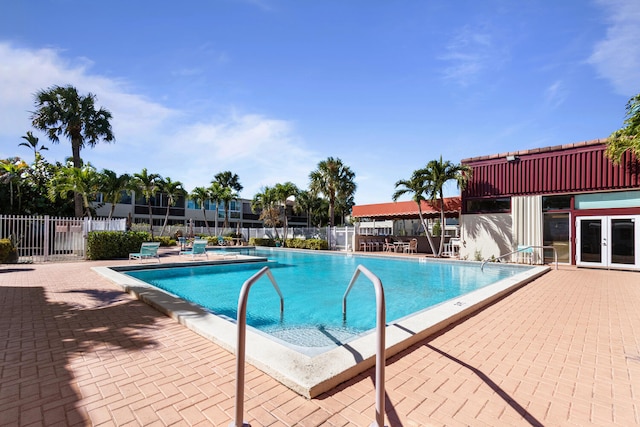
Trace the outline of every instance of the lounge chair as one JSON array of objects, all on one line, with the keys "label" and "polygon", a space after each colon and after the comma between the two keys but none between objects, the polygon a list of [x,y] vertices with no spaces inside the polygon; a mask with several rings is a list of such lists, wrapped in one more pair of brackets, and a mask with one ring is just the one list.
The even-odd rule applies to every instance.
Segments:
[{"label": "lounge chair", "polygon": [[197,240],[193,241],[191,248],[180,252],[180,255],[191,255],[193,260],[197,255],[204,255],[208,260],[208,254],[206,248],[208,241],[203,239],[201,240]]},{"label": "lounge chair", "polygon": [[142,260],[146,259],[155,258],[160,262],[158,251],[160,244],[159,242],[143,242],[140,249],[139,253],[129,253],[129,260],[135,259]]}]

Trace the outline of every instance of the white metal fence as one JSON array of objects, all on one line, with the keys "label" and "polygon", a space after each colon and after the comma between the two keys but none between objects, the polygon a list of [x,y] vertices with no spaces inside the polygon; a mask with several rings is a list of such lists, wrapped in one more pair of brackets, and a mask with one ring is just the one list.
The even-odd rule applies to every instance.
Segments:
[{"label": "white metal fence", "polygon": [[0,239],[5,238],[11,239],[17,247],[19,262],[35,262],[81,260],[85,258],[87,236],[90,231],[124,231],[126,227],[126,219],[113,219],[65,218],[45,216],[10,216],[0,215]]},{"label": "white metal fence", "polygon": [[[349,251],[353,250],[353,240],[357,229],[353,227],[289,227],[287,230],[287,239],[297,238],[304,239],[318,238],[319,239],[327,240],[331,250],[338,250]],[[284,238],[284,228],[226,228],[218,227],[218,235],[225,236],[231,233],[239,234],[247,241],[251,238]],[[206,235],[209,233],[215,233],[213,226],[208,229],[202,226],[198,227],[192,227],[181,225],[172,225],[167,227],[164,231],[164,236],[175,236],[175,233],[179,231],[184,235]],[[133,224],[132,229],[136,231],[149,231],[149,224]],[[162,227],[158,226],[154,226],[154,235],[159,237]]]}]

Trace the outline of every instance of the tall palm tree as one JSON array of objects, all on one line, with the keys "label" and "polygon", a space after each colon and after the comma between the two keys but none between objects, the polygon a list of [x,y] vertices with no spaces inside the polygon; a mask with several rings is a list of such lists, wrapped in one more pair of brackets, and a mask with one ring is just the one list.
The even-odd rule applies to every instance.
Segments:
[{"label": "tall palm tree", "polygon": [[143,168],[140,173],[134,173],[131,182],[132,189],[143,196],[147,203],[148,208],[150,232],[153,238],[153,221],[151,200],[154,198],[158,190],[158,181],[163,178],[158,174],[153,173],[149,174],[147,168]]},{"label": "tall palm tree", "polygon": [[[228,221],[229,215],[229,204],[232,200],[236,200],[240,191],[242,191],[243,187],[240,183],[238,175],[229,171],[224,171],[215,175],[212,182],[218,182],[223,189],[220,193],[221,196],[220,201],[224,201],[225,219],[224,226],[226,229],[229,225]],[[216,207],[216,214],[217,212],[217,205]]]},{"label": "tall palm tree", "polygon": [[295,196],[300,192],[297,186],[291,182],[286,182],[283,184],[277,183],[274,187],[275,197],[278,203],[282,204],[283,220],[283,225],[284,243],[285,247],[288,234],[288,224],[287,205],[287,201],[290,197]]},{"label": "tall palm tree", "polygon": [[179,181],[173,181],[168,177],[158,181],[158,187],[160,191],[163,195],[167,197],[167,207],[164,221],[160,236],[163,235],[165,230],[168,223],[168,219],[171,207],[175,205],[178,199],[186,193],[183,187],[183,184]]},{"label": "tall palm tree", "polygon": [[317,169],[310,173],[310,190],[315,194],[322,194],[329,200],[329,218],[330,226],[334,227],[335,215],[336,197],[343,197],[345,200],[355,193],[356,188],[355,179],[355,175],[351,169],[342,163],[341,159],[329,157],[319,163]]},{"label": "tall palm tree", "polygon": [[192,190],[189,196],[193,200],[200,205],[202,210],[203,214],[204,221],[206,226],[208,235],[211,235],[209,225],[206,216],[206,210],[205,206],[206,202],[210,199],[210,189],[203,187],[197,187]]},{"label": "tall palm tree", "polygon": [[[443,161],[441,155],[439,160],[431,160],[426,167],[426,171],[428,178],[432,184],[429,188],[429,197],[432,202],[439,200],[440,210],[440,223],[442,227],[442,236],[444,236],[445,222],[445,216],[444,197],[443,190],[446,183],[452,180],[456,181],[457,189],[464,189],[470,179],[472,172],[471,168],[465,165],[459,164],[455,164],[450,161]],[[441,238],[438,254],[442,253],[444,245],[444,238]]]},{"label": "tall palm tree", "polygon": [[34,151],[34,157],[37,159],[40,154],[40,151],[47,150],[49,149],[43,145],[39,146],[39,138],[33,135],[32,131],[27,131],[26,135],[21,137],[27,141],[17,145],[28,147]]},{"label": "tall palm tree", "polygon": [[21,212],[21,182],[23,173],[28,169],[28,165],[23,161],[18,158],[10,159],[0,160],[0,181],[9,184],[10,194],[10,212],[14,214],[14,186],[15,184],[18,200],[18,207],[17,211]]},{"label": "tall palm tree", "polygon": [[436,248],[431,235],[425,218],[422,209],[422,202],[427,200],[427,195],[433,194],[432,193],[433,182],[430,181],[429,176],[429,171],[425,168],[414,170],[409,180],[398,180],[395,184],[396,191],[392,194],[392,198],[395,202],[402,196],[406,194],[411,195],[412,200],[417,203],[420,221],[423,227],[432,252],[436,257],[440,254],[436,252]]},{"label": "tall palm tree", "polygon": [[117,173],[111,170],[103,169],[101,173],[101,182],[100,191],[103,195],[104,201],[111,204],[110,210],[108,218],[111,219],[115,210],[116,205],[121,202],[122,198],[123,192],[129,189],[132,177],[127,174],[117,175]]},{"label": "tall palm tree", "polygon": [[215,210],[214,229],[214,233],[217,237],[218,233],[219,209],[219,207],[225,194],[225,188],[220,183],[216,181],[212,181],[210,187],[208,188],[209,192],[209,200],[215,204]]},{"label": "tall palm tree", "polygon": [[[217,195],[222,203],[224,204],[225,215],[223,228],[227,229],[230,225],[229,224],[229,209],[231,201],[238,200],[238,194],[230,187],[222,187],[221,192]],[[216,212],[217,214],[217,207]]]},{"label": "tall palm tree", "polygon": [[[112,116],[110,112],[103,108],[96,110],[95,105],[96,96],[90,93],[85,96],[80,95],[75,87],[70,85],[65,87],[55,86],[39,91],[35,95],[35,103],[36,109],[31,116],[32,124],[35,128],[46,132],[50,140],[54,143],[58,143],[61,134],[70,140],[72,148],[73,166],[79,169],[82,165],[80,152],[87,144],[93,148],[99,141],[110,142],[115,141],[110,122]],[[75,212],[78,217],[82,216],[83,207],[81,195],[75,194]]]},{"label": "tall palm tree", "polygon": [[90,200],[99,191],[101,183],[101,176],[91,164],[87,164],[81,168],[77,168],[72,166],[64,166],[57,170],[49,184],[49,190],[48,195],[50,200],[54,201],[58,198],[66,199],[70,193],[79,194],[83,203],[83,209],[85,214],[90,218],[92,217]]}]

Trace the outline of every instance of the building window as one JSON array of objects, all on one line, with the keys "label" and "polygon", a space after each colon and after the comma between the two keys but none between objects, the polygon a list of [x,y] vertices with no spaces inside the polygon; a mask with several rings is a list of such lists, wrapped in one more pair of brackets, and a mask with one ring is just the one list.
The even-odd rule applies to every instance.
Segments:
[{"label": "building window", "polygon": [[543,212],[551,211],[566,210],[571,210],[571,203],[572,195],[558,195],[556,196],[542,196],[542,208]]},{"label": "building window", "polygon": [[511,197],[503,197],[499,198],[466,200],[466,213],[509,213],[511,210]]}]

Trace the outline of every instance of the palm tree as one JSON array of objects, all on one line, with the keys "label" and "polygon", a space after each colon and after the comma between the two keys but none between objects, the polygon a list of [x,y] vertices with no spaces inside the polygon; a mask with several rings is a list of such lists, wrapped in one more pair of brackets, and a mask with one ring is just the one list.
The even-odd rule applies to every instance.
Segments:
[{"label": "palm tree", "polygon": [[192,190],[189,197],[193,200],[198,204],[200,204],[203,214],[204,220],[207,230],[208,235],[211,235],[209,225],[206,217],[206,213],[205,204],[210,198],[210,190],[204,187],[197,187]]},{"label": "palm tree", "polygon": [[296,198],[296,203],[294,207],[295,212],[299,214],[304,213],[307,219],[307,227],[311,227],[312,221],[311,223],[312,212],[317,208],[320,199],[318,197],[314,196],[308,191],[299,191],[299,192]]},{"label": "palm tree", "polygon": [[436,249],[425,218],[424,217],[422,209],[422,202],[426,200],[426,194],[433,194],[433,184],[429,178],[429,171],[425,168],[414,170],[409,180],[398,180],[395,184],[396,191],[393,193],[392,198],[395,202],[402,196],[406,194],[410,194],[413,201],[417,203],[419,216],[422,225],[425,231],[432,253],[437,257]]},{"label": "palm tree", "polygon": [[153,223],[151,199],[153,198],[158,190],[158,181],[163,178],[158,174],[149,174],[147,168],[143,168],[140,173],[135,173],[131,182],[131,185],[134,190],[145,198],[148,206],[150,232],[153,238]]},{"label": "palm tree", "polygon": [[287,201],[290,197],[295,196],[300,192],[297,186],[291,182],[286,182],[283,184],[278,183],[274,186],[274,190],[276,201],[282,205],[283,209],[283,222],[284,246],[286,246],[286,242],[288,234],[288,224],[287,205]]},{"label": "palm tree", "polygon": [[[426,171],[428,178],[432,184],[429,188],[429,197],[432,202],[439,200],[440,210],[440,223],[442,227],[442,236],[444,237],[445,221],[445,212],[443,188],[448,181],[455,180],[458,189],[464,189],[470,179],[472,172],[471,168],[465,165],[455,164],[450,161],[443,161],[441,155],[439,160],[431,160],[426,167]],[[438,256],[442,253],[444,245],[444,238],[440,238]]]},{"label": "palm tree", "polygon": [[[224,201],[225,217],[224,227],[227,228],[229,225],[228,221],[229,215],[229,203],[233,200],[237,200],[239,191],[242,191],[243,187],[240,183],[238,175],[233,173],[230,171],[224,171],[214,175],[214,182],[218,182],[223,189],[219,194],[221,196],[219,201]],[[217,204],[216,206],[216,219],[217,217]]]},{"label": "palm tree", "polygon": [[345,166],[339,158],[330,157],[325,160],[320,162],[316,170],[310,173],[310,190],[315,194],[322,193],[329,201],[329,217],[330,227],[334,226],[335,215],[336,197],[341,197],[346,200],[355,193],[356,185],[354,181],[355,175],[348,166]]},{"label": "palm tree", "polygon": [[9,184],[10,192],[10,212],[14,214],[14,185],[15,183],[18,199],[18,212],[21,212],[21,187],[22,175],[28,168],[28,166],[25,162],[18,158],[13,158],[15,159],[0,160],[0,181]]},{"label": "palm tree", "polygon": [[209,192],[209,200],[215,204],[215,210],[214,233],[217,237],[218,233],[219,209],[220,204],[225,194],[225,189],[220,183],[216,181],[212,181],[210,187],[208,188]]},{"label": "palm tree", "polygon": [[[229,228],[229,208],[231,201],[237,200],[238,194],[234,192],[231,187],[222,187],[220,193],[218,193],[219,200],[224,204],[225,213],[224,222],[223,228]],[[217,207],[216,212],[217,214]]]},{"label": "palm tree", "polygon": [[255,212],[260,211],[259,219],[263,221],[265,226],[274,228],[276,238],[279,238],[276,226],[277,227],[280,217],[280,210],[277,205],[278,201],[275,189],[267,186],[262,189],[262,192],[256,194],[251,203],[252,210]]},{"label": "palm tree", "polygon": [[168,176],[167,178],[158,180],[158,187],[161,193],[167,197],[167,207],[164,221],[160,236],[162,236],[168,223],[168,219],[171,207],[175,205],[178,199],[186,193],[183,188],[183,184],[179,181],[173,181]]},{"label": "palm tree", "polygon": [[[81,169],[82,163],[80,155],[81,150],[87,144],[93,148],[101,140],[108,142],[115,141],[110,122],[112,115],[108,110],[102,108],[95,110],[95,95],[91,93],[85,96],[81,96],[75,87],[69,85],[65,87],[55,86],[40,91],[35,94],[35,101],[36,111],[31,114],[32,124],[35,128],[46,132],[50,140],[54,143],[58,143],[61,134],[70,139],[72,148],[73,166]],[[75,213],[78,217],[82,216],[82,200],[81,195],[75,194]]]},{"label": "palm tree", "polygon": [[50,200],[54,201],[58,198],[66,199],[71,192],[81,197],[84,212],[90,219],[92,216],[90,198],[96,195],[100,188],[101,182],[101,177],[96,170],[90,163],[80,168],[69,166],[61,167],[54,175],[53,179],[49,183],[49,188],[48,195]]},{"label": "palm tree", "polygon": [[111,204],[109,215],[109,220],[112,218],[116,205],[121,202],[123,193],[123,191],[129,190],[132,177],[127,174],[118,175],[113,170],[103,169],[101,173],[101,182],[100,191],[103,195],[104,201]]},{"label": "palm tree", "polygon": [[624,121],[625,126],[615,131],[608,137],[607,141],[606,156],[612,160],[615,164],[619,164],[625,152],[630,151],[638,158],[640,158],[640,93],[629,99],[625,107],[626,113],[626,118]]},{"label": "palm tree", "polygon": [[40,151],[47,150],[49,149],[43,145],[39,147],[39,138],[34,136],[31,131],[27,131],[26,135],[21,137],[28,142],[23,142],[17,145],[28,147],[34,151],[34,157],[37,159],[40,154]]}]

